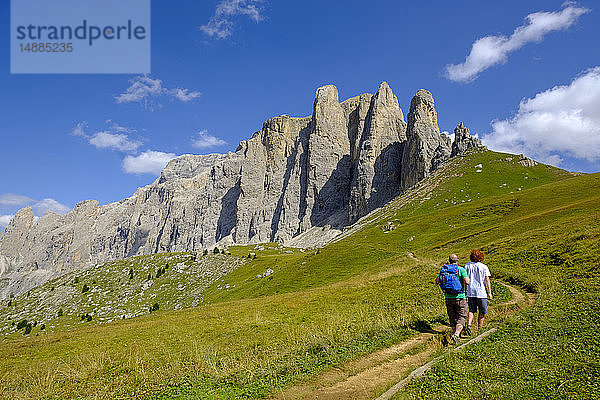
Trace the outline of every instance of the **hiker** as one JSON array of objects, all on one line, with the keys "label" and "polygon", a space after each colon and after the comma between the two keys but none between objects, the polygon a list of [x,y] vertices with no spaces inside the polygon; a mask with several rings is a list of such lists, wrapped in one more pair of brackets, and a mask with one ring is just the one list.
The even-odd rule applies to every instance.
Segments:
[{"label": "hiker", "polygon": [[464,265],[471,283],[467,286],[468,308],[468,314],[467,325],[464,332],[468,335],[472,334],[471,324],[474,318],[474,314],[478,312],[478,329],[481,329],[487,312],[487,300],[493,298],[492,295],[490,281],[490,272],[487,266],[483,264],[484,254],[479,250],[472,250],[470,256],[471,262]]},{"label": "hiker", "polygon": [[449,263],[442,266],[441,270],[437,277],[435,282],[439,285],[444,293],[447,311],[453,333],[451,339],[453,344],[460,344],[460,335],[465,325],[467,314],[467,302],[465,294],[466,287],[470,282],[466,270],[458,265],[459,257],[452,253],[449,257]]}]

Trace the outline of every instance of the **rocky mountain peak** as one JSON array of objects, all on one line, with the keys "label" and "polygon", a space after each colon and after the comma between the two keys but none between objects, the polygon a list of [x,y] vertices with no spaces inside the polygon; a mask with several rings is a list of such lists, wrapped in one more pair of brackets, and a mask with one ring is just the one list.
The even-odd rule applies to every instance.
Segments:
[{"label": "rocky mountain peak", "polygon": [[[156,181],[137,190],[133,196],[111,204],[101,206],[94,200],[81,202],[67,215],[47,215],[34,224],[31,207],[19,211],[0,240],[0,251],[11,271],[8,285],[0,289],[0,298],[82,266],[138,255],[162,252],[190,251],[234,244],[250,244],[273,241],[316,246],[321,238],[332,238],[346,226],[389,201],[426,176],[450,156],[452,146],[448,137],[440,134],[432,94],[420,89],[412,100],[406,123],[396,97],[387,83],[382,81],[375,94],[365,93],[339,103],[337,88],[331,84],[318,88],[315,95],[312,115],[300,118],[281,115],[265,121],[261,129],[239,145],[234,154],[183,155],[169,162]],[[459,143],[471,143],[460,126]]]},{"label": "rocky mountain peak", "polygon": [[25,233],[33,226],[34,220],[34,215],[32,207],[28,206],[19,210],[14,216],[7,227],[5,232],[7,236],[17,234],[21,234]]},{"label": "rocky mountain peak", "polygon": [[407,117],[407,121],[409,125],[416,126],[420,124],[424,127],[433,129],[438,135],[439,131],[437,119],[437,113],[434,106],[434,100],[432,94],[428,91],[424,89],[419,89],[413,98],[411,102],[409,113]]},{"label": "rocky mountain peak", "polygon": [[463,122],[459,122],[461,123],[454,129],[454,141],[452,145],[452,151],[451,155],[454,156],[464,152],[471,148],[479,147],[483,147],[481,140],[471,135],[469,129],[463,125]]},{"label": "rocky mountain peak", "polygon": [[441,135],[437,122],[437,115],[432,94],[428,90],[420,89],[412,99],[407,121],[408,122],[406,134],[407,140],[403,150],[402,165],[401,186],[402,190],[406,190],[427,176],[451,155],[451,140],[445,135]]}]

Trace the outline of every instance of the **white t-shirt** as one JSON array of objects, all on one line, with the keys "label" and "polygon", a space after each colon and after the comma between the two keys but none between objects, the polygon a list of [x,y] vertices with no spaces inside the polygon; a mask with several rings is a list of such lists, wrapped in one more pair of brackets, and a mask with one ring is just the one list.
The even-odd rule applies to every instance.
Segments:
[{"label": "white t-shirt", "polygon": [[466,294],[468,297],[481,298],[487,298],[487,295],[484,283],[485,277],[489,277],[491,275],[489,270],[487,266],[480,262],[468,262],[465,266],[468,276],[470,280],[470,284],[467,287]]}]

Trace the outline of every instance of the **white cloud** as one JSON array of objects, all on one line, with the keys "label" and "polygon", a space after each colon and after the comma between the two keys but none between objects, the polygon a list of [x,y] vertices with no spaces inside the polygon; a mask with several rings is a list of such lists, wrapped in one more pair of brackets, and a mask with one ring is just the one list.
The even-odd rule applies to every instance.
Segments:
[{"label": "white cloud", "polygon": [[237,16],[246,16],[257,23],[263,20],[261,5],[264,2],[261,0],[221,0],[216,7],[215,13],[207,23],[199,27],[204,33],[212,38],[220,39],[224,39],[232,35],[234,25],[233,18]]},{"label": "white cloud", "polygon": [[148,173],[150,174],[159,175],[162,170],[166,166],[168,162],[177,156],[173,153],[167,153],[156,151],[148,150],[136,156],[127,156],[123,161],[122,167],[124,172],[135,174],[144,174]]},{"label": "white cloud", "polygon": [[136,132],[136,130],[132,128],[122,126],[115,122],[110,119],[109,119],[104,122],[109,125],[110,125],[110,129],[115,132],[124,133],[132,133]]},{"label": "white cloud", "polygon": [[9,206],[22,206],[36,201],[29,197],[10,193],[5,193],[0,195],[0,205]]},{"label": "white cloud", "polygon": [[553,12],[538,12],[530,14],[526,17],[527,23],[516,28],[510,37],[502,36],[487,36],[479,39],[473,43],[471,51],[464,62],[460,64],[451,64],[446,66],[446,77],[452,81],[467,82],[476,79],[481,72],[490,67],[507,61],[509,53],[516,51],[528,43],[541,41],[548,32],[566,29],[575,23],[580,16],[590,11],[588,8],[578,7],[575,3],[567,2],[562,10]]},{"label": "white cloud", "polygon": [[521,100],[516,116],[511,118],[492,122],[493,131],[483,137],[484,143],[494,150],[525,154],[541,161],[559,166],[565,156],[595,162],[600,161],[600,66],[586,71],[574,79],[569,85],[557,86],[537,94],[534,98]]},{"label": "white cloud", "polygon": [[76,136],[83,137],[92,145],[98,149],[108,149],[126,152],[136,151],[142,144],[142,142],[137,140],[132,139],[127,135],[136,131],[131,128],[124,127],[108,119],[105,123],[109,124],[109,128],[103,131],[99,131],[90,135],[86,134],[85,130],[88,126],[86,122],[79,122],[72,131],[72,134]]},{"label": "white cloud", "polygon": [[74,127],[71,133],[75,136],[86,137],[85,130],[88,127],[87,122],[83,121],[78,123],[75,128]]},{"label": "white cloud", "polygon": [[169,91],[170,95],[171,95],[178,100],[182,101],[183,102],[188,102],[192,100],[201,96],[201,93],[196,91],[191,91],[191,92],[187,89],[180,88],[176,88]]},{"label": "white cloud", "polygon": [[206,130],[201,130],[196,136],[191,139],[191,145],[196,148],[203,149],[214,147],[222,146],[227,144],[227,142],[213,135],[209,135]]},{"label": "white cloud", "polygon": [[10,222],[10,221],[14,215],[0,215],[0,229],[2,229],[2,230],[6,228]]},{"label": "white cloud", "polygon": [[99,149],[107,149],[118,150],[123,152],[136,151],[142,144],[141,142],[129,139],[129,138],[126,134],[118,133],[111,133],[106,131],[102,131],[96,133],[89,138],[89,143]]},{"label": "white cloud", "polygon": [[46,198],[36,202],[32,207],[35,214],[39,216],[43,216],[48,212],[52,212],[60,214],[65,214],[70,211],[70,207],[66,206],[67,205],[62,204],[55,200],[50,198]]},{"label": "white cloud", "polygon": [[158,100],[159,98],[164,97],[175,99],[184,102],[189,102],[201,96],[200,92],[182,88],[169,89],[163,86],[163,82],[159,79],[153,79],[147,76],[138,76],[129,80],[130,85],[125,92],[115,97],[116,103],[140,103],[144,108],[152,110],[155,106],[162,107]]},{"label": "white cloud", "polygon": [[[36,216],[43,216],[49,211],[51,211],[60,214],[66,214],[71,208],[51,198],[47,198],[40,200],[36,200],[26,196],[9,193],[0,194],[0,205],[10,207],[16,207],[31,206]],[[0,216],[6,222],[5,227],[12,216],[13,215],[0,215]],[[1,222],[0,226],[2,226]]]}]

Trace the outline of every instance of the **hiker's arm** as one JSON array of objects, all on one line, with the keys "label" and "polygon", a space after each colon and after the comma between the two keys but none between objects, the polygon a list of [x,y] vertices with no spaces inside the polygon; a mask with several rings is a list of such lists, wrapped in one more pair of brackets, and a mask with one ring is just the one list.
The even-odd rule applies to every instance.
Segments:
[{"label": "hiker's arm", "polygon": [[463,279],[465,285],[469,285],[470,283],[470,278],[467,276],[466,275]]},{"label": "hiker's arm", "polygon": [[493,298],[491,290],[490,277],[488,276],[486,276],[484,280],[484,283],[488,294],[488,298],[491,299]]}]

